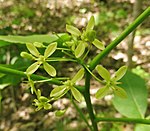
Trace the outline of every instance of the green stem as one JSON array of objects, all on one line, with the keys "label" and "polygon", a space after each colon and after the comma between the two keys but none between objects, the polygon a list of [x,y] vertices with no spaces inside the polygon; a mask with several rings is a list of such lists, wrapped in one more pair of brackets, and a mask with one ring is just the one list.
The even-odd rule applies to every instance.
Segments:
[{"label": "green stem", "polygon": [[93,111],[93,107],[91,101],[90,94],[89,89],[90,91],[90,83],[91,75],[86,69],[86,74],[85,85],[85,89],[84,96],[87,107],[88,112],[92,123],[93,129],[94,131],[98,131],[97,122],[95,120],[95,116]]},{"label": "green stem", "polygon": [[73,99],[71,100],[74,106],[78,112],[80,116],[84,121],[87,125],[91,131],[92,131],[92,128],[89,124],[86,118],[79,107],[78,106],[74,101]]},{"label": "green stem", "polygon": [[139,25],[150,15],[150,7],[148,7],[137,19],[122,32],[118,37],[107,46],[105,50],[104,50],[95,57],[90,63],[90,69],[93,70],[96,66],[96,64],[97,66],[103,57],[104,59],[104,55],[105,56],[120,43],[124,38],[128,35]]},{"label": "green stem", "polygon": [[[2,66],[0,66],[0,72],[6,74],[12,75],[16,75],[21,76],[27,78],[27,76],[25,72],[16,70],[14,69],[9,68]],[[34,80],[45,80],[49,79],[50,80],[48,82],[53,84],[60,85],[62,84],[61,81],[57,80],[53,78],[50,79],[46,77],[41,76],[33,74],[32,73],[31,78]]]},{"label": "green stem", "polygon": [[96,117],[95,120],[97,122],[105,121],[108,122],[120,122],[133,123],[146,124],[150,124],[150,119],[146,119],[134,118],[108,118]]}]

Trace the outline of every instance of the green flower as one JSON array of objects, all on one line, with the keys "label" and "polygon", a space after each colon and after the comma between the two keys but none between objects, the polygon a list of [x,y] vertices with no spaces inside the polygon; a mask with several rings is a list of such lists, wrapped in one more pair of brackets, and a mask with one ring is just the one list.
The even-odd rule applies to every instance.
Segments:
[{"label": "green flower", "polygon": [[[93,30],[95,23],[94,17],[92,16],[89,21],[87,25],[85,30],[83,30],[82,34],[79,29],[71,25],[66,25],[66,29],[68,33],[69,32],[72,35],[73,39],[74,40],[70,42],[66,42],[67,44],[67,45],[71,46],[71,48],[74,52],[76,57],[78,58],[82,56],[84,52],[86,47],[87,47],[87,42],[90,42],[91,43],[99,49],[102,50],[106,49],[105,48],[104,44],[97,39],[96,38],[96,32]],[[79,36],[81,39],[82,40],[78,40]]]},{"label": "green flower", "polygon": [[111,76],[107,69],[100,65],[99,64],[96,68],[97,71],[100,76],[104,79],[106,83],[104,87],[100,88],[96,93],[96,95],[95,95],[97,99],[101,98],[108,94],[111,90],[115,93],[114,94],[122,98],[126,98],[127,96],[127,95],[124,89],[116,85],[121,83],[116,81],[120,80],[123,76],[124,76],[127,70],[127,66],[123,66],[118,69],[118,71],[116,71],[114,76],[112,78]]},{"label": "green flower", "polygon": [[34,103],[32,104],[35,106],[37,106],[36,111],[38,111],[43,108],[46,110],[48,110],[52,108],[52,106],[49,102],[51,101],[49,99],[43,96],[41,96],[41,92],[42,91],[38,90],[38,99],[34,99]]},{"label": "green flower", "polygon": [[55,51],[57,47],[57,43],[55,42],[50,44],[49,44],[46,49],[44,53],[44,55],[41,55],[35,46],[34,45],[36,44],[28,43],[26,44],[27,48],[31,54],[30,54],[26,52],[22,52],[21,55],[22,57],[26,57],[27,58],[36,60],[36,62],[35,62],[27,68],[26,73],[29,75],[33,74],[40,66],[41,65],[43,64],[43,66],[46,72],[51,76],[56,76],[56,71],[54,67],[47,63],[47,58],[52,55]]},{"label": "green flower", "polygon": [[62,86],[59,86],[53,89],[50,94],[50,97],[54,97],[52,98],[57,99],[63,96],[64,96],[70,89],[73,96],[78,102],[82,101],[83,98],[81,93],[75,88],[75,83],[79,81],[83,78],[84,74],[84,70],[85,69],[81,68],[74,77],[70,80],[64,81]]}]

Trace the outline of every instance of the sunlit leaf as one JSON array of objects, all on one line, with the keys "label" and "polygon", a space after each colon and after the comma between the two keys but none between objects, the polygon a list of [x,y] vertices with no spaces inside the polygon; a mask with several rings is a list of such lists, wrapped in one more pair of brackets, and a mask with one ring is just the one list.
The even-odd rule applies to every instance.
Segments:
[{"label": "sunlit leaf", "polygon": [[75,55],[78,59],[81,55],[82,57],[82,53],[83,54],[85,50],[85,46],[84,42],[80,42],[75,50]]},{"label": "sunlit leaf", "polygon": [[72,87],[71,90],[72,94],[77,101],[80,102],[83,100],[83,96],[82,95],[76,88]]},{"label": "sunlit leaf", "polygon": [[93,44],[93,45],[97,47],[99,49],[104,50],[105,48],[104,44],[97,39],[96,39],[92,42]]},{"label": "sunlit leaf", "polygon": [[56,97],[54,98],[63,97],[61,96],[65,95],[66,91],[66,88],[63,86],[57,86],[59,87],[55,87],[52,91],[51,90],[50,97]]},{"label": "sunlit leaf", "polygon": [[67,32],[68,32],[75,36],[80,36],[81,34],[82,33],[78,30],[79,29],[75,27],[70,25],[66,25],[66,28]]},{"label": "sunlit leaf", "polygon": [[125,74],[127,70],[127,66],[123,66],[119,68],[115,74],[114,78],[112,78],[116,80],[114,81],[117,81],[121,79]]},{"label": "sunlit leaf", "polygon": [[36,58],[30,54],[26,52],[21,52],[20,56],[21,54],[21,57],[26,58],[31,60]]},{"label": "sunlit leaf", "polygon": [[84,74],[84,68],[81,68],[73,78],[71,81],[72,83],[76,83],[76,82],[81,80],[83,78]]},{"label": "sunlit leaf", "polygon": [[93,29],[95,24],[95,21],[94,16],[91,16],[91,17],[88,23],[86,28],[86,32]]},{"label": "sunlit leaf", "polygon": [[31,43],[26,43],[27,48],[31,54],[32,54],[37,57],[39,57],[40,54],[36,47]]},{"label": "sunlit leaf", "polygon": [[38,69],[40,65],[39,62],[36,62],[34,63],[27,68],[26,73],[30,75],[31,74],[32,74]]},{"label": "sunlit leaf", "polygon": [[51,109],[52,107],[52,105],[48,103],[44,104],[44,109],[47,110]]},{"label": "sunlit leaf", "polygon": [[107,95],[109,92],[109,87],[106,86],[101,88],[96,92],[95,97],[98,99],[100,99]]},{"label": "sunlit leaf", "polygon": [[126,92],[123,88],[116,86],[118,87],[115,87],[113,91],[114,91],[114,94],[121,98],[127,98],[127,96]]},{"label": "sunlit leaf", "polygon": [[54,53],[57,48],[57,42],[53,42],[55,43],[49,44],[44,53],[44,57],[47,58]]},{"label": "sunlit leaf", "polygon": [[43,66],[45,70],[49,75],[54,77],[55,75],[56,77],[56,71],[54,67],[50,65],[46,62],[45,63],[44,61]]},{"label": "sunlit leaf", "polygon": [[2,90],[6,87],[10,85],[10,83],[6,83],[4,84],[0,84],[0,90]]},{"label": "sunlit leaf", "polygon": [[66,109],[62,110],[59,110],[55,112],[55,116],[59,117],[64,115],[66,111]]},{"label": "sunlit leaf", "polygon": [[99,65],[95,67],[97,68],[96,69],[98,73],[101,77],[107,81],[111,80],[110,79],[110,74],[107,69],[100,65]]}]

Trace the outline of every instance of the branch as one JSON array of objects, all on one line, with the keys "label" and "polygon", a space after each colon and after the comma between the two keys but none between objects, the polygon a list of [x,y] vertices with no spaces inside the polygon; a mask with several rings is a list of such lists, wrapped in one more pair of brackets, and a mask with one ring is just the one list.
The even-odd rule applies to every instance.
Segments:
[{"label": "branch", "polygon": [[93,70],[96,66],[96,64],[97,66],[103,57],[104,59],[104,55],[105,56],[113,49],[124,39],[125,39],[126,36],[130,34],[134,29],[135,31],[135,28],[143,22],[150,14],[150,7],[149,7],[134,21],[133,22],[133,23],[126,28],[119,36],[106,47],[106,49],[105,49],[100,53],[91,61],[89,65],[90,65],[90,69]]},{"label": "branch", "polygon": [[96,122],[100,122],[104,121],[109,122],[120,122],[133,123],[146,124],[150,124],[150,119],[146,119],[134,118],[108,118],[96,117],[95,120]]}]

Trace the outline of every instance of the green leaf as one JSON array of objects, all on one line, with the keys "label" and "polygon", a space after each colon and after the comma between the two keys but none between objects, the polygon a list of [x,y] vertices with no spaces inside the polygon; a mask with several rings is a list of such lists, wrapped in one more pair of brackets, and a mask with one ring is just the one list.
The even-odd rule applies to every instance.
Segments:
[{"label": "green leaf", "polygon": [[145,113],[147,108],[147,100],[148,92],[145,85],[146,84],[144,80],[138,76],[128,71],[127,71],[126,75],[121,79],[122,84],[120,85],[126,92],[128,97],[126,99],[122,99],[116,96],[114,97],[113,102],[114,105],[117,110],[123,115],[130,118],[144,118]]},{"label": "green leaf", "polygon": [[67,32],[71,33],[72,35],[77,36],[77,37],[81,35],[81,33],[78,29],[78,28],[75,27],[70,25],[66,25],[66,28]]},{"label": "green leaf", "polygon": [[85,50],[85,43],[84,42],[80,42],[75,50],[75,56],[78,58],[83,55],[83,54]]},{"label": "green leaf", "polygon": [[30,54],[26,52],[21,52],[20,56],[21,54],[21,57],[26,58],[32,60],[36,58]]},{"label": "green leaf", "polygon": [[39,62],[36,62],[34,63],[27,68],[26,73],[30,75],[31,74],[32,74],[38,69],[40,65]]},{"label": "green leaf", "polygon": [[38,89],[37,92],[37,97],[39,98],[41,95],[41,90]]},{"label": "green leaf", "polygon": [[55,112],[55,116],[60,117],[64,115],[66,111],[66,109],[62,110],[58,110]]},{"label": "green leaf", "polygon": [[52,107],[52,105],[48,103],[44,104],[44,109],[47,110],[51,109]]},{"label": "green leaf", "polygon": [[2,40],[0,40],[0,47],[6,46],[11,44],[10,43]]},{"label": "green leaf", "polygon": [[[21,44],[32,43],[36,42],[45,43],[51,43],[55,41],[59,40],[58,36],[54,35],[47,34],[43,34],[41,35],[36,35],[22,36],[18,36],[10,35],[8,36],[0,35],[0,42],[8,42],[10,44],[18,43]],[[61,34],[58,34],[61,38],[67,36],[65,37],[69,37],[68,35],[64,33],[59,33]]]},{"label": "green leaf", "polygon": [[88,31],[93,29],[95,24],[95,21],[94,16],[91,16],[91,17],[88,23],[86,28],[86,32],[88,32]]},{"label": "green leaf", "polygon": [[56,77],[56,71],[54,67],[50,65],[46,62],[45,63],[44,61],[43,66],[45,70],[49,75],[54,77],[55,75]]},{"label": "green leaf", "polygon": [[97,65],[96,68],[97,71],[100,76],[107,81],[111,80],[110,79],[110,74],[107,69],[100,65]]},{"label": "green leaf", "polygon": [[10,83],[3,83],[5,84],[0,84],[0,90],[2,90],[6,87],[10,85]]},{"label": "green leaf", "polygon": [[27,43],[26,45],[28,50],[29,50],[30,53],[37,57],[39,57],[40,54],[36,47],[31,43]]},{"label": "green leaf", "polygon": [[125,74],[127,70],[127,66],[123,66],[119,68],[117,72],[116,72],[114,77],[113,80],[117,81],[121,79]]},{"label": "green leaf", "polygon": [[71,90],[72,94],[77,101],[80,102],[83,100],[83,97],[81,93],[74,87],[72,87]]},{"label": "green leaf", "polygon": [[124,89],[120,87],[116,86],[118,87],[115,87],[113,91],[115,92],[113,93],[121,98],[127,98],[127,95]]},{"label": "green leaf", "polygon": [[51,97],[59,98],[66,94],[68,90],[65,90],[67,89],[63,86],[59,86],[57,87],[56,87],[51,91],[50,96]]},{"label": "green leaf", "polygon": [[150,131],[150,125],[138,124],[136,124],[135,129],[134,131]]},{"label": "green leaf", "polygon": [[91,43],[94,43],[92,44],[98,48],[98,49],[102,50],[106,49],[105,48],[104,44],[97,39],[96,39]]},{"label": "green leaf", "polygon": [[44,53],[44,57],[47,58],[53,54],[57,48],[57,42],[56,42],[49,44]]},{"label": "green leaf", "polygon": [[84,68],[81,68],[73,78],[71,81],[72,83],[76,83],[76,82],[81,80],[83,78],[84,74]]},{"label": "green leaf", "polygon": [[96,92],[95,97],[98,99],[100,99],[107,95],[109,92],[109,87],[106,86],[101,88]]}]

